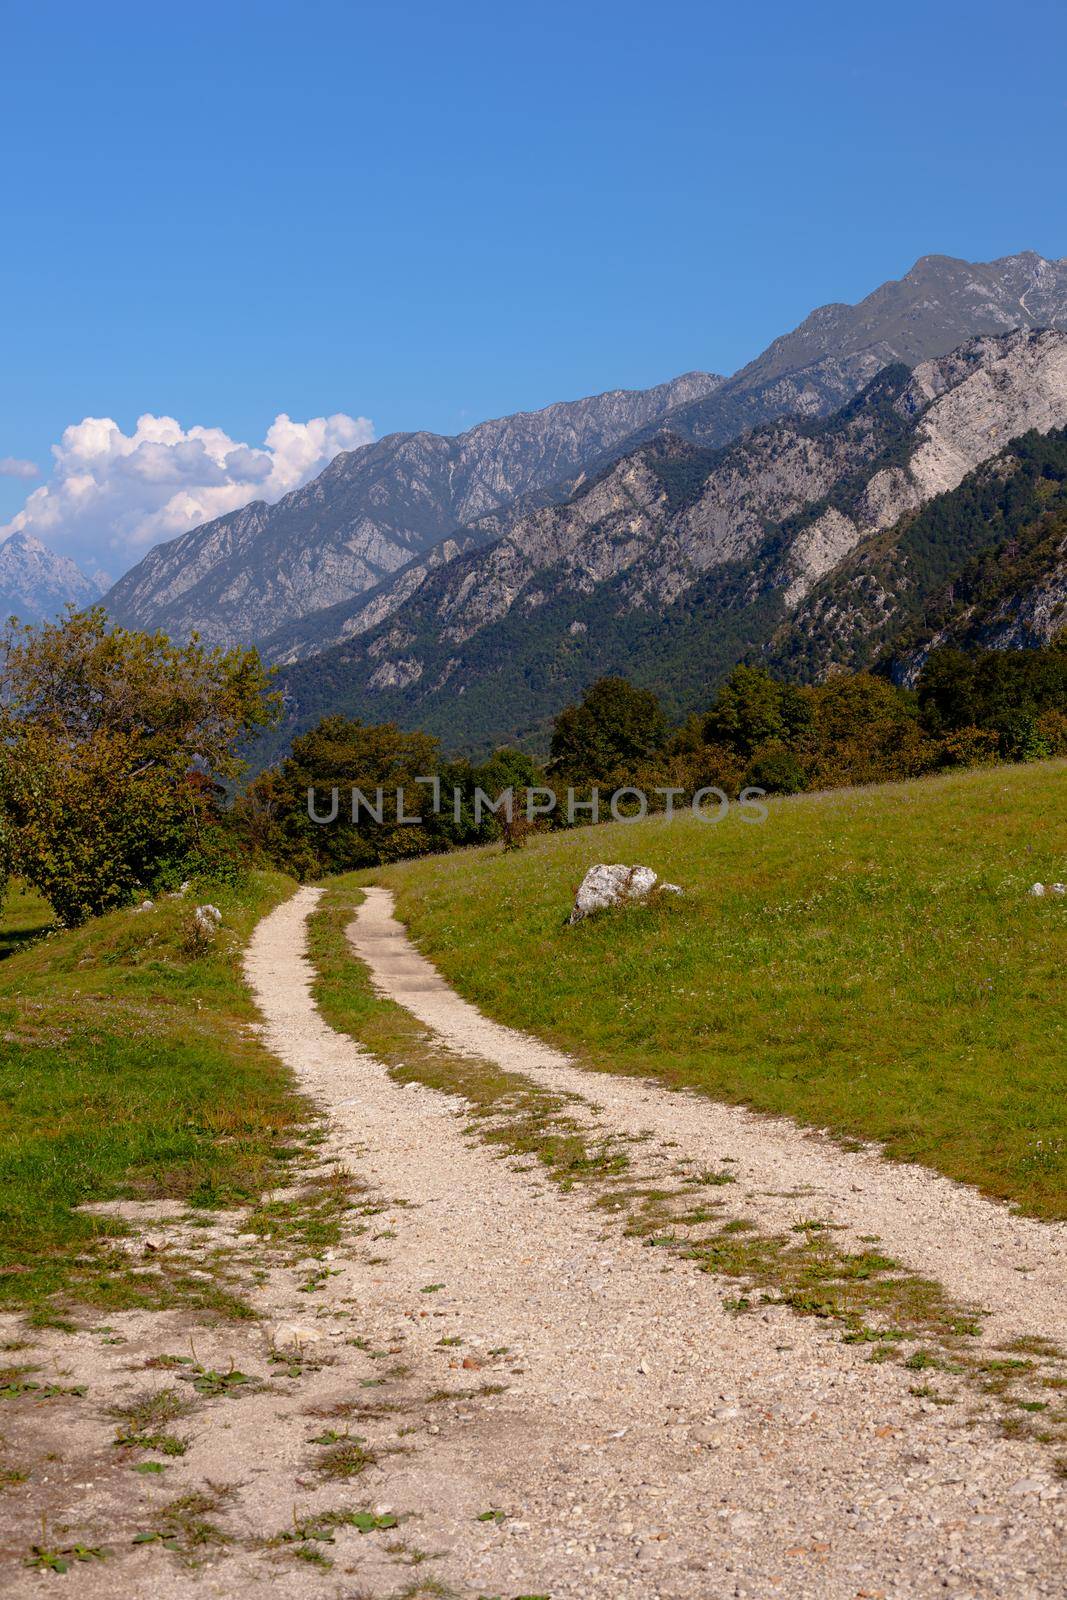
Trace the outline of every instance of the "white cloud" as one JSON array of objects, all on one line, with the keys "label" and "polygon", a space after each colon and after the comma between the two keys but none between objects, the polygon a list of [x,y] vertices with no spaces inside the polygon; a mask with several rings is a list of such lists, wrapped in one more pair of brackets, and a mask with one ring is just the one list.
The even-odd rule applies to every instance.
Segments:
[{"label": "white cloud", "polygon": [[[137,561],[148,548],[256,499],[274,502],[315,475],[338,453],[370,442],[375,437],[371,422],[341,413],[297,423],[284,413],[276,416],[261,446],[234,441],[222,429],[195,426],[185,431],[174,418],[144,414],[128,435],[111,418],[87,418],[67,428],[52,452],[56,462],[50,480],[30,494],[22,510],[0,529],[0,540],[17,531],[27,531],[84,565],[98,564],[117,572]],[[33,463],[0,461],[0,471],[17,468],[16,476],[29,476]]]},{"label": "white cloud", "polygon": [[23,479],[31,479],[39,476],[39,467],[32,461],[14,457],[0,457],[0,476],[5,476]]}]

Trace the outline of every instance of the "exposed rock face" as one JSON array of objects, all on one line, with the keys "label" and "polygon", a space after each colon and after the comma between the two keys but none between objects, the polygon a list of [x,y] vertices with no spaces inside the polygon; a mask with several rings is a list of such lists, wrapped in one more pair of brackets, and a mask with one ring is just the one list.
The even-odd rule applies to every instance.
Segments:
[{"label": "exposed rock face", "polygon": [[1047,646],[1067,625],[1067,538],[1060,541],[1055,561],[1031,586],[1000,602],[994,611],[982,618],[975,632],[975,642],[986,648],[1005,649]]},{"label": "exposed rock face", "polygon": [[56,618],[69,602],[81,608],[90,605],[100,598],[103,586],[88,576],[72,561],[55,553],[34,536],[17,531],[0,545],[0,617],[17,616],[24,622],[35,623]]},{"label": "exposed rock face", "polygon": [[422,557],[353,599],[346,599],[332,607],[312,612],[306,618],[285,625],[259,644],[265,658],[276,664],[289,664],[368,632],[391,615],[415,592],[429,573],[476,545],[477,539],[461,534],[439,541]]},{"label": "exposed rock face", "polygon": [[774,341],[767,350],[713,393],[682,408],[670,419],[672,430],[701,444],[719,445],[737,436],[737,411],[745,411],[748,427],[785,412],[814,417],[829,415],[886,365],[899,361],[911,366],[944,355],[978,334],[996,334],[1017,328],[1067,328],[1067,260],[1048,261],[1031,251],[985,263],[973,263],[940,255],[923,256],[902,279],[888,281],[856,305],[830,304],[817,309],[794,331]]},{"label": "exposed rock face", "polygon": [[486,742],[522,732],[540,694],[556,693],[555,710],[570,688],[612,669],[677,691],[677,704],[709,688],[713,670],[765,641],[854,551],[948,489],[1019,434],[1067,424],[1067,332],[1020,332],[972,340],[959,350],[914,368],[889,368],[828,422],[783,421],[765,425],[722,452],[707,452],[667,435],[626,455],[563,505],[533,509],[491,546],[469,550],[431,572],[392,616],[373,630],[285,676],[293,710],[301,721],[330,706],[366,716],[400,716],[453,737],[480,719]]},{"label": "exposed rock face", "polygon": [[788,603],[795,606],[816,580],[839,563],[866,535],[894,525],[904,515],[936,496],[954,489],[981,462],[996,454],[1012,439],[1032,428],[1041,433],[1062,425],[1067,417],[1067,335],[1050,331],[1039,335],[1020,331],[1007,337],[976,339],[948,357],[918,365],[897,409],[919,418],[906,465],[893,465],[874,474],[851,504],[848,516],[831,506],[795,543],[791,558],[796,574],[786,593]]},{"label": "exposed rock face", "polygon": [[[712,391],[722,380],[712,374],[691,373],[649,390],[614,392],[484,423],[453,439],[429,433],[396,434],[335,458],[316,479],[270,506],[260,501],[208,523],[150,552],[105,598],[110,614],[125,625],[164,630],[179,639],[195,629],[209,642],[247,642],[263,639],[315,612],[361,596],[402,571],[407,584],[417,580],[419,560],[458,528],[523,495],[546,491],[648,422],[654,422],[677,405]],[[304,634],[279,640],[279,655],[302,654]],[[444,557],[439,551],[425,563],[430,569]],[[342,620],[338,637],[348,636]]]}]

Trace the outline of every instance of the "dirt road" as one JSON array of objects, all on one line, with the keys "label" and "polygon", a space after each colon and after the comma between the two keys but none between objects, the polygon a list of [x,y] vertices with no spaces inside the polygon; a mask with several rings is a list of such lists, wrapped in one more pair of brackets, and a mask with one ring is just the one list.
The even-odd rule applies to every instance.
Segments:
[{"label": "dirt road", "polygon": [[[242,1232],[242,1215],[220,1216],[209,1238],[166,1209],[142,1208],[153,1246],[241,1271],[260,1322],[191,1331],[182,1313],[124,1313],[86,1334],[43,1333],[25,1356],[66,1385],[87,1384],[86,1398],[35,1411],[25,1445],[46,1452],[31,1487],[60,1544],[78,1506],[77,1537],[109,1547],[109,1557],[75,1564],[65,1576],[24,1566],[26,1531],[6,1520],[4,1594],[38,1597],[60,1585],[90,1600],[185,1600],[200,1596],[397,1600],[444,1595],[559,1600],[842,1600],[1059,1596],[1067,1583],[1067,1495],[1048,1448],[1004,1433],[1002,1413],[944,1363],[929,1371],[871,1359],[870,1344],[843,1342],[841,1324],[755,1297],[742,1313],[736,1283],[634,1232],[594,1182],[563,1193],[540,1166],[480,1137],[463,1099],[399,1081],[363,1048],[327,1025],[313,998],[306,923],[321,891],[305,888],[263,920],[247,949],[246,973],[263,1017],[263,1036],[324,1113],[319,1176],[345,1169],[362,1185],[344,1244],[293,1263]],[[1057,1331],[1061,1232],[1023,1221],[943,1181],[772,1123],[633,1081],[586,1074],[538,1044],[487,1024],[447,990],[405,941],[383,892],[371,893],[351,935],[379,983],[454,1046],[505,1062],[517,1076],[577,1093],[567,1112],[593,1131],[626,1139],[626,1183],[645,1194],[693,1194],[707,1165],[733,1159],[739,1180],[707,1192],[707,1216],[750,1212],[777,1227],[820,1209],[855,1233],[877,1233],[903,1259],[991,1309],[992,1338]],[[144,1452],[114,1446],[114,1408],[182,1387],[161,1352],[190,1349],[216,1384],[188,1385],[187,1449],[139,1478]],[[228,1387],[232,1369],[252,1381]]]},{"label": "dirt road", "polygon": [[[582,1196],[560,1196],[534,1172],[517,1171],[466,1135],[460,1108],[420,1087],[399,1088],[375,1062],[325,1025],[310,998],[300,939],[315,892],[304,891],[268,919],[255,938],[247,967],[267,1020],[267,1040],[334,1117],[339,1136],[362,1147],[356,1163],[384,1191],[411,1202],[373,1297],[382,1324],[413,1316],[420,1361],[431,1362],[444,1326],[478,1354],[507,1346],[501,1394],[461,1403],[447,1435],[417,1442],[409,1461],[385,1468],[389,1499],[416,1505],[449,1553],[434,1570],[463,1594],[590,1596],[818,1596],[1054,1593],[1067,1575],[1062,1495],[1039,1452],[998,1436],[986,1423],[965,1428],[955,1406],[926,1406],[909,1393],[909,1373],[867,1361],[865,1347],[845,1345],[816,1322],[776,1308],[742,1319],[723,1311],[724,1286],[606,1229],[603,1215]],[[1054,1235],[930,1176],[844,1153],[787,1129],[622,1080],[585,1078],[542,1047],[487,1025],[451,994],[393,924],[386,891],[371,891],[351,935],[381,984],[455,1045],[500,1059],[517,1073],[567,1075],[558,1086],[585,1091],[606,1123],[678,1141],[672,1156],[735,1153],[767,1188],[812,1178],[825,1196],[843,1194],[857,1225],[887,1235],[918,1264],[946,1269],[961,1290],[981,1293],[1011,1325],[1023,1322],[1027,1294],[1042,1326],[1055,1316]],[[979,1227],[1007,1258],[1001,1269],[974,1257]],[[1013,1272],[1017,1251],[1041,1269],[1041,1296]],[[506,1513],[500,1522],[475,1520],[487,1509]],[[942,1237],[966,1227],[971,1243]]]}]

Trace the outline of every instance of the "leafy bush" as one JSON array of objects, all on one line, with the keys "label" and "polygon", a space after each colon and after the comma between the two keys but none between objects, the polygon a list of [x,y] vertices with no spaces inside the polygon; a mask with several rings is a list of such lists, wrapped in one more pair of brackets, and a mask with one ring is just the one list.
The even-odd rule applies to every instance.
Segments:
[{"label": "leafy bush", "polygon": [[[249,850],[299,876],[315,876],[379,865],[502,837],[509,825],[476,799],[478,789],[493,802],[507,789],[521,789],[540,780],[539,768],[524,752],[502,748],[479,767],[462,761],[442,763],[437,741],[425,733],[406,733],[392,724],[369,724],[332,715],[293,741],[290,756],[278,767],[258,775],[235,805],[235,828]],[[434,807],[434,780],[439,785],[440,807]],[[353,814],[353,790],[360,794]]]},{"label": "leafy bush", "polygon": [[801,792],[808,786],[805,773],[794,753],[781,741],[769,743],[758,750],[744,777],[744,785],[759,787],[768,793],[793,794]]}]

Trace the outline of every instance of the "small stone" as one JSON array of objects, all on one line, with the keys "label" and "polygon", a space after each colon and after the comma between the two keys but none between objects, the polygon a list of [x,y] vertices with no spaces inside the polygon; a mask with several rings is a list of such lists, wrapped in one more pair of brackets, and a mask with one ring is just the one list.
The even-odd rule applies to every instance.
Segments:
[{"label": "small stone", "polygon": [[1033,1478],[1024,1478],[1015,1482],[1008,1492],[1014,1495],[1039,1494],[1046,1488],[1046,1484],[1041,1480]]},{"label": "small stone", "polygon": [[1038,882],[1033,884],[1028,894],[1032,897],[1043,897],[1046,891],[1043,883]]},{"label": "small stone", "polygon": [[665,1539],[652,1538],[641,1547],[637,1554],[637,1560],[641,1565],[652,1564],[668,1564],[677,1562],[681,1559],[679,1550],[673,1543]]},{"label": "small stone", "polygon": [[299,1348],[305,1345],[320,1343],[324,1338],[324,1333],[319,1329],[293,1322],[284,1322],[267,1331],[270,1341],[278,1349]]}]

